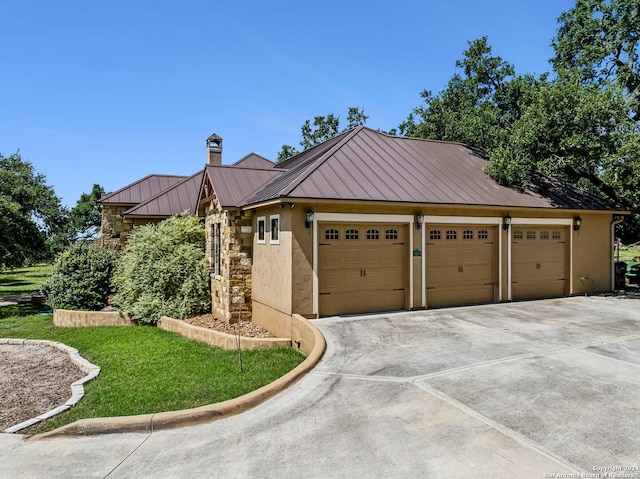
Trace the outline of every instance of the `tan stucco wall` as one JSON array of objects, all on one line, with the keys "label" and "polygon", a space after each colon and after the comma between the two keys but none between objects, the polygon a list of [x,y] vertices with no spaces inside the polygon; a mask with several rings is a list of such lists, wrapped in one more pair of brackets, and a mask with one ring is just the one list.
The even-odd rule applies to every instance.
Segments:
[{"label": "tan stucco wall", "polygon": [[[300,203],[293,209],[274,206],[255,211],[253,217],[254,229],[257,217],[264,216],[268,219],[270,214],[281,214],[281,245],[268,245],[257,245],[254,233],[253,305],[255,322],[259,323],[263,317],[275,322],[285,322],[293,312],[312,318],[313,306],[312,262],[313,248],[313,234],[304,226],[306,210],[310,208],[315,212],[332,213],[414,215],[420,210],[426,216],[494,217],[501,218],[508,214],[513,218],[548,218],[572,220],[576,216],[582,216],[582,226],[579,232],[574,232],[572,226],[565,226],[573,241],[572,280],[573,289],[567,291],[568,294],[583,294],[584,290],[578,276],[589,277],[585,284],[589,292],[610,290],[612,250],[610,234],[611,212],[595,212],[514,208],[441,206],[426,205],[346,204]],[[420,308],[422,303],[422,258],[424,254],[420,231],[412,227],[413,250],[419,249],[421,256],[413,257],[409,250],[408,269],[413,268],[413,304],[407,304],[407,308]],[[496,285],[496,300],[501,296],[502,302],[508,299],[508,240],[510,232],[497,225],[497,230],[502,242],[502,250],[496,244],[496,261],[501,260],[502,291]]]},{"label": "tan stucco wall", "polygon": [[[292,295],[295,288],[292,281],[293,269],[292,240],[292,214],[299,211],[288,206],[284,208],[274,207],[262,209],[253,215],[254,231],[258,231],[256,227],[258,217],[265,216],[267,228],[265,236],[266,244],[257,244],[257,233],[254,234],[253,245],[253,258],[254,264],[252,282],[253,287],[252,296],[254,303],[259,303],[267,305],[279,312],[289,316],[293,313],[292,308]],[[280,215],[280,225],[279,244],[270,244],[270,215]]]},{"label": "tan stucco wall", "polygon": [[[578,232],[571,231],[573,235],[573,289],[572,294],[585,294],[585,288],[587,293],[611,291],[611,272],[613,257],[613,248],[611,234],[612,215],[592,214],[581,212],[582,226]],[[578,277],[589,278],[584,280],[584,286]]]}]

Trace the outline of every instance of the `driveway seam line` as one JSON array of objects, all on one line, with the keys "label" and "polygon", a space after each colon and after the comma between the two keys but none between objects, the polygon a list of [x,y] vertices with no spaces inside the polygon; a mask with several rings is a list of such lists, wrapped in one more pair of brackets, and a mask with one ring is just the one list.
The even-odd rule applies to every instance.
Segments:
[{"label": "driveway seam line", "polygon": [[488,365],[498,364],[542,355],[546,355],[564,351],[583,349],[594,346],[607,344],[635,339],[640,339],[640,334],[626,336],[604,341],[601,340],[577,345],[567,346],[518,355],[495,359],[467,365],[423,375],[412,377],[414,381],[433,378]]},{"label": "driveway seam line", "polygon": [[426,384],[414,383],[418,388],[458,409],[467,415],[483,423],[520,444],[544,456],[548,459],[560,465],[569,469],[572,473],[579,474],[585,474],[587,471],[572,463],[564,457],[555,455],[543,446],[529,439],[520,433],[506,426],[483,415],[462,403],[440,391]]}]

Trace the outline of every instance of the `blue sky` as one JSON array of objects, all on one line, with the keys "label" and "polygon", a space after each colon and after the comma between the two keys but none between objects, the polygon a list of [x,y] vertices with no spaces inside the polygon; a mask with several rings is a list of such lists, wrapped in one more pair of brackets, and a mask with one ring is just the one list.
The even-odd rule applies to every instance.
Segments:
[{"label": "blue sky", "polygon": [[301,124],[310,117],[331,113],[339,114],[345,123],[348,106],[365,107],[369,127],[387,130],[398,126],[420,102],[420,91],[427,89],[437,94],[447,83],[469,41],[487,34],[494,53],[515,65],[517,72],[539,74],[550,69],[548,61],[554,53],[549,44],[556,30],[558,15],[575,5],[573,0],[475,0],[366,2],[328,0],[321,2],[281,1],[277,2],[180,0],[89,2],[85,1],[3,0],[0,6],[0,151],[5,157],[19,150],[24,160],[29,160],[70,208],[95,182],[112,192],[150,173],[189,175],[201,169],[205,161],[205,139],[213,132],[223,137],[223,162],[229,165],[252,151],[273,160],[284,143],[298,147]]}]

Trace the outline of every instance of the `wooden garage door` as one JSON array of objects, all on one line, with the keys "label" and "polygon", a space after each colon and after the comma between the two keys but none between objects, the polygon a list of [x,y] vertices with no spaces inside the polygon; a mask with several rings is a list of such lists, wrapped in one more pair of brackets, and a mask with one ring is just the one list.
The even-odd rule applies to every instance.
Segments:
[{"label": "wooden garage door", "polygon": [[566,227],[528,227],[519,225],[512,228],[512,295],[514,300],[551,298],[564,296],[566,288],[567,248],[567,237],[568,231]]},{"label": "wooden garage door", "polygon": [[377,224],[335,224],[319,223],[318,240],[319,312],[320,316],[388,311],[405,309],[405,264],[407,253],[405,242],[405,226]]},{"label": "wooden garage door", "polygon": [[497,271],[496,254],[498,245],[497,226],[436,225],[426,225],[426,274],[427,308],[494,302],[497,288]]}]

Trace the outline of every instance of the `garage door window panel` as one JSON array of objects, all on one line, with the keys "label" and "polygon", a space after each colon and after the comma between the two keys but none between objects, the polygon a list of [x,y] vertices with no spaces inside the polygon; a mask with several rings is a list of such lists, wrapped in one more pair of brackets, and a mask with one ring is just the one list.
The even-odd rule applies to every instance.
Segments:
[{"label": "garage door window panel", "polygon": [[338,240],[340,239],[339,230],[337,229],[326,229],[325,232],[325,240]]},{"label": "garage door window panel", "polygon": [[368,240],[378,240],[380,239],[380,235],[379,230],[375,229],[369,229],[368,231],[367,229],[366,238]]}]

